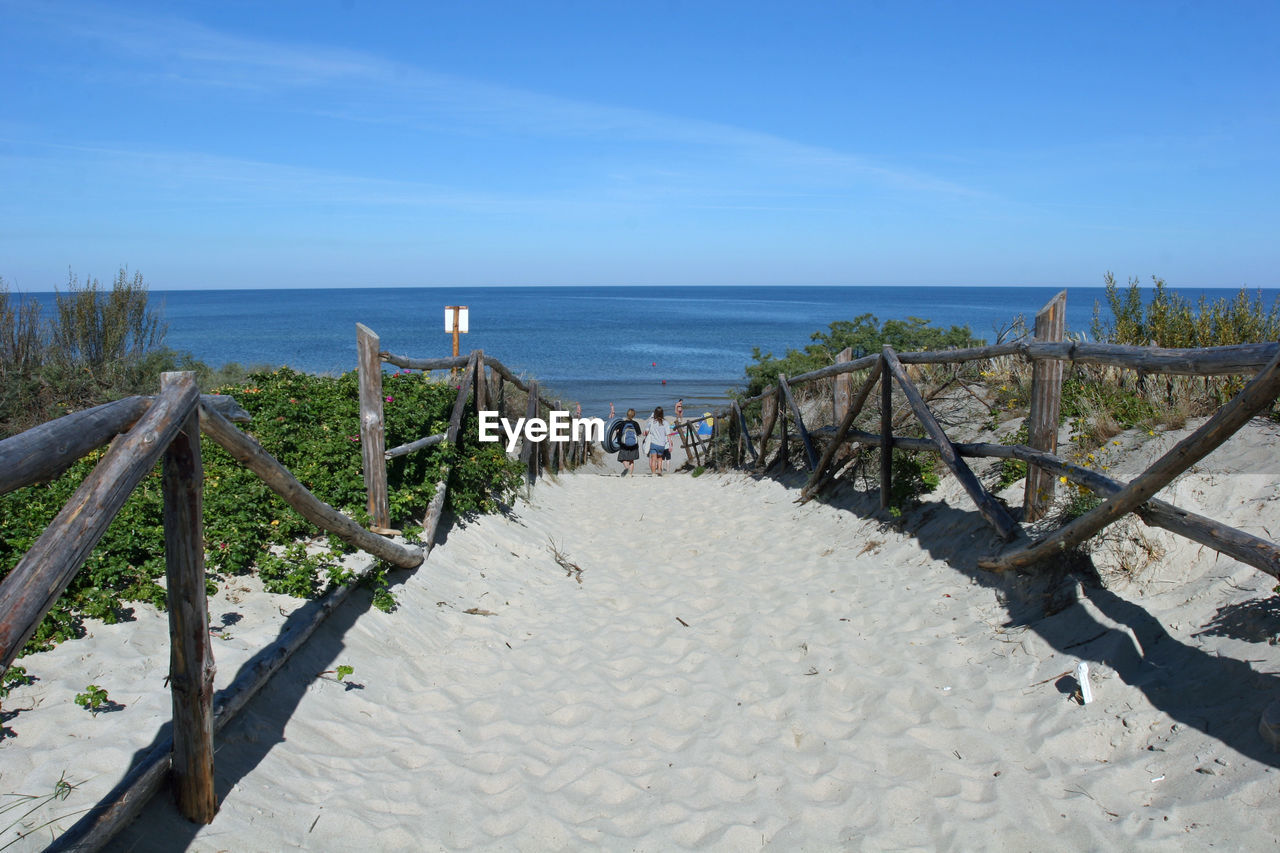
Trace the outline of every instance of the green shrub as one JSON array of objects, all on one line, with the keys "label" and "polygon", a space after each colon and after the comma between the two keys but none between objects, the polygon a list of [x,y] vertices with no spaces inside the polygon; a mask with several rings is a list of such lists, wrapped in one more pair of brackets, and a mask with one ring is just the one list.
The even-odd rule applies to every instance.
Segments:
[{"label": "green shrub", "polygon": [[851,348],[855,358],[880,351],[885,343],[901,352],[922,351],[979,345],[984,341],[974,338],[969,326],[952,326],[948,329],[929,326],[930,321],[918,317],[880,322],[873,314],[867,313],[859,316],[852,321],[838,321],[830,324],[827,331],[816,331],[810,336],[814,343],[801,350],[790,349],[784,358],[776,358],[770,353],[763,354],[755,347],[752,356],[755,363],[746,366],[747,387],[742,396],[754,396],[776,382],[779,373],[794,376],[832,364],[841,350]]},{"label": "green shrub", "polygon": [[893,449],[892,454],[892,470],[890,494],[890,506],[900,510],[906,509],[919,502],[919,497],[935,490],[941,481],[936,470],[940,460],[935,454]]},{"label": "green shrub", "polygon": [[149,307],[147,288],[139,272],[130,277],[122,268],[107,291],[95,277],[83,284],[70,272],[66,291],[57,291],[53,316],[42,319],[38,302],[11,298],[5,283],[0,283],[0,438],[63,414],[133,394],[154,393],[160,372],[175,368],[181,356],[162,347],[165,329],[159,314]]},{"label": "green shrub", "polygon": [[[1100,342],[1129,345],[1192,348],[1271,342],[1280,339],[1280,299],[1267,309],[1259,292],[1252,297],[1244,287],[1231,298],[1210,301],[1203,295],[1195,306],[1179,294],[1169,291],[1163,279],[1153,276],[1151,298],[1145,301],[1137,279],[1130,279],[1127,288],[1120,288],[1109,271],[1104,278],[1110,319],[1103,320],[1101,304],[1095,303],[1091,334]],[[1131,371],[1095,370],[1086,372],[1083,383],[1100,386],[1092,396],[1106,398],[1103,413],[1115,408],[1115,422],[1122,428],[1146,422],[1181,426],[1188,416],[1211,413],[1242,388],[1247,376],[1191,377],[1172,376],[1142,377]],[[1273,406],[1270,415],[1280,420],[1280,405]]]},{"label": "green shrub", "polygon": [[1268,311],[1259,292],[1251,299],[1244,287],[1231,299],[1217,299],[1210,303],[1204,295],[1195,306],[1179,294],[1168,291],[1165,280],[1152,276],[1153,292],[1145,307],[1138,279],[1131,278],[1127,288],[1122,291],[1109,271],[1104,278],[1107,302],[1112,316],[1110,320],[1102,320],[1100,304],[1095,303],[1091,333],[1096,341],[1118,344],[1175,348],[1193,348],[1267,342],[1280,339],[1280,298]]},{"label": "green shrub", "polygon": [[[360,443],[357,373],[337,377],[312,376],[285,369],[252,375],[247,383],[218,389],[233,396],[254,418],[246,428],[318,498],[367,523]],[[335,580],[343,582],[337,559],[350,548],[331,537],[321,553],[310,553],[296,539],[318,535],[316,530],[255,476],[211,441],[202,441],[206,565],[211,572],[235,574],[258,569],[267,588],[296,595],[314,595]],[[40,627],[26,651],[36,650],[81,633],[85,615],[114,622],[129,615],[122,602],[141,600],[164,606],[164,590],[155,581],[165,572],[160,465],[136,489],[59,602]],[[446,462],[455,462],[448,507],[460,513],[492,510],[520,484],[520,467],[506,458],[500,443],[479,444],[474,427],[464,423],[460,449],[437,447],[388,462],[388,490],[394,518],[422,517]],[[51,483],[29,486],[0,497],[0,578],[9,573],[105,452],[98,450],[76,463],[66,474]],[[457,389],[453,386],[408,372],[384,376],[386,442],[392,447],[444,430]]]}]

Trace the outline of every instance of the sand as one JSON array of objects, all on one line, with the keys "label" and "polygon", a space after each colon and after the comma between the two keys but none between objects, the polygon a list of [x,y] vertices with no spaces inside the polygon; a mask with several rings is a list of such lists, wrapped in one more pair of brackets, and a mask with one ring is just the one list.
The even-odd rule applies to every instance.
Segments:
[{"label": "sand", "polygon": [[[996,543],[952,479],[898,523],[874,516],[875,496],[848,489],[824,503],[794,504],[801,475],[759,480],[741,473],[620,477],[613,463],[541,483],[506,514],[454,523],[422,569],[396,575],[399,610],[381,614],[361,592],[337,612],[220,738],[216,762],[222,810],[207,828],[183,822],[163,793],[116,841],[115,850],[661,850],[1138,849],[1259,849],[1276,846],[1279,755],[1258,734],[1259,715],[1280,693],[1280,614],[1268,576],[1171,536],[1130,524],[1098,546],[1093,558],[1105,584],[1052,583],[980,572],[973,563]],[[10,695],[5,709],[32,707],[5,721],[17,735],[0,741],[0,791],[42,793],[64,773],[80,787],[26,819],[27,827],[93,805],[166,719],[164,617],[139,609],[136,623],[94,627],[92,637],[22,661],[41,680]],[[1280,429],[1256,422],[1161,496],[1262,535],[1280,534]],[[240,615],[216,646],[221,686],[298,602],[239,589],[253,584],[238,579],[210,605],[215,625]],[[1182,434],[1120,437],[1107,473],[1125,478]],[[93,719],[71,700],[91,680],[126,706]],[[1080,705],[1072,671],[1087,661],[1094,702]],[[40,849],[71,816],[8,849]],[[355,668],[345,684],[317,676],[342,664]]]}]

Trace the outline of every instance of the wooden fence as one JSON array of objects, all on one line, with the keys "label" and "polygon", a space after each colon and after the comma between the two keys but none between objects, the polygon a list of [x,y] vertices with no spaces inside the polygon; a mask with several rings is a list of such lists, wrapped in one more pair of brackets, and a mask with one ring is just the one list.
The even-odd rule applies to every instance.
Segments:
[{"label": "wooden fence", "polygon": [[[135,487],[163,457],[163,502],[171,651],[170,684],[173,708],[173,735],[132,768],[110,797],[58,839],[58,847],[96,848],[129,822],[171,773],[180,813],[198,823],[210,823],[218,809],[213,779],[213,738],[356,587],[353,582],[330,592],[308,616],[215,697],[205,584],[200,437],[206,435],[247,467],[310,522],[398,568],[415,568],[425,561],[444,507],[450,471],[443,470],[424,519],[426,551],[384,538],[389,532],[385,461],[443,443],[457,446],[468,400],[477,411],[492,403],[503,413],[511,385],[527,394],[529,416],[554,407],[539,395],[537,381],[523,382],[499,362],[476,351],[461,359],[413,359],[378,351],[377,336],[359,324],[362,449],[370,512],[377,525],[370,531],[314,496],[255,440],[233,424],[250,418],[231,397],[198,394],[193,373],[166,373],[159,396],[128,398],[69,415],[0,442],[0,493],[56,477],[82,456],[110,442],[110,448],[28,552],[0,584],[0,675],[11,665],[46,614],[73,579]],[[408,369],[464,369],[446,432],[389,450],[384,449],[381,361]],[[591,450],[586,442],[525,442],[522,452],[530,484],[545,470],[557,470],[585,461]]]},{"label": "wooden fence", "polygon": [[[461,424],[469,395],[474,400],[473,411],[492,410],[505,418],[509,395],[508,384],[527,396],[524,418],[546,416],[558,406],[541,396],[537,379],[523,381],[498,360],[476,349],[466,356],[430,359],[415,358],[382,351],[378,335],[362,324],[357,324],[357,337],[361,438],[368,509],[375,532],[391,533],[388,502],[386,461],[442,443],[457,447],[461,436]],[[464,369],[450,420],[444,433],[427,436],[395,448],[385,449],[383,377],[382,366],[384,362],[403,369],[428,371]],[[527,483],[531,486],[544,471],[560,471],[579,465],[590,457],[590,445],[585,439],[566,442],[534,441],[522,440],[520,459],[525,466]],[[446,497],[450,468],[445,466],[423,521],[425,546],[430,550]]]},{"label": "wooden fence", "polygon": [[[1254,416],[1266,410],[1280,396],[1280,342],[1194,349],[1169,349],[1063,341],[1066,291],[1059,293],[1037,314],[1034,340],[934,352],[899,353],[887,345],[880,353],[853,360],[847,350],[830,366],[793,377],[780,376],[777,383],[754,397],[734,402],[716,425],[726,422],[736,465],[748,456],[766,468],[769,441],[779,426],[778,451],[771,465],[784,464],[788,456],[788,414],[804,450],[810,476],[801,493],[801,501],[813,498],[839,473],[841,454],[851,455],[850,444],[880,448],[880,507],[889,507],[893,448],[937,453],[999,537],[1014,546],[979,560],[980,567],[996,571],[1026,567],[1081,543],[1131,511],[1149,525],[1161,527],[1280,578],[1280,546],[1157,499],[1153,495],[1225,441]],[[1151,374],[1203,376],[1255,374],[1243,389],[1206,422],[1131,482],[1125,484],[1056,456],[1063,370],[1066,362],[1110,366]],[[1033,363],[1027,446],[951,442],[903,366],[910,364],[955,364],[1003,356],[1021,357]],[[1028,463],[1023,520],[1039,520],[1053,501],[1055,480],[1062,477],[1103,497],[1102,504],[1032,543],[1007,509],[983,487],[963,459],[970,457],[1016,459]],[[836,429],[820,433],[829,442],[820,457],[791,391],[796,385],[836,377]],[[893,388],[895,383],[907,402],[906,415],[914,415],[928,438],[895,436],[904,419],[893,414]],[[853,423],[879,383],[882,416],[878,433],[855,429]],[[742,407],[762,403],[758,450]],[[857,393],[850,393],[852,373],[868,371]]]},{"label": "wooden fence", "polygon": [[423,563],[424,551],[377,536],[313,495],[254,439],[232,423],[250,419],[232,398],[198,394],[194,373],[163,373],[160,394],[155,398],[133,397],[71,414],[0,442],[0,492],[56,477],[80,457],[110,442],[110,447],[63,508],[0,585],[0,672],[6,671],[93,550],[133,490],[161,459],[165,548],[171,648],[172,738],[131,770],[116,801],[98,809],[72,829],[76,844],[93,847],[102,843],[136,814],[171,769],[180,813],[195,822],[210,823],[217,809],[213,778],[213,734],[240,709],[351,589],[348,585],[331,596],[310,624],[301,626],[287,646],[266,657],[215,698],[213,689],[214,665],[209,634],[205,584],[201,434],[219,444],[313,524],[398,567],[413,568]]}]

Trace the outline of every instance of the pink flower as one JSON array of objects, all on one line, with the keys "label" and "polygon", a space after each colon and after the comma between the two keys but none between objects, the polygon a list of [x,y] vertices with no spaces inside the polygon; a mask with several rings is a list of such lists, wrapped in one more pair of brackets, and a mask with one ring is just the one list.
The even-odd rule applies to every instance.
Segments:
[{"label": "pink flower", "polygon": [[393,402],[394,398],[392,396],[389,396],[385,397],[385,402],[389,402],[387,403]]}]

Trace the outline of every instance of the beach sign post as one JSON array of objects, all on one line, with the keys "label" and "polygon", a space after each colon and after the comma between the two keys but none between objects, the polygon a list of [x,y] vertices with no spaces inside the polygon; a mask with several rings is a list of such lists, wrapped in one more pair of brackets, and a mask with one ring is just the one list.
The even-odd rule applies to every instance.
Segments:
[{"label": "beach sign post", "polygon": [[445,332],[452,334],[452,355],[456,358],[459,354],[459,333],[468,333],[469,329],[468,310],[467,306],[446,306],[444,318]]},{"label": "beach sign post", "polygon": [[[459,334],[469,332],[468,306],[446,306],[444,317],[445,333],[452,333],[452,356],[456,359],[459,355]],[[451,377],[456,379],[457,369],[456,367],[451,370]]]}]

